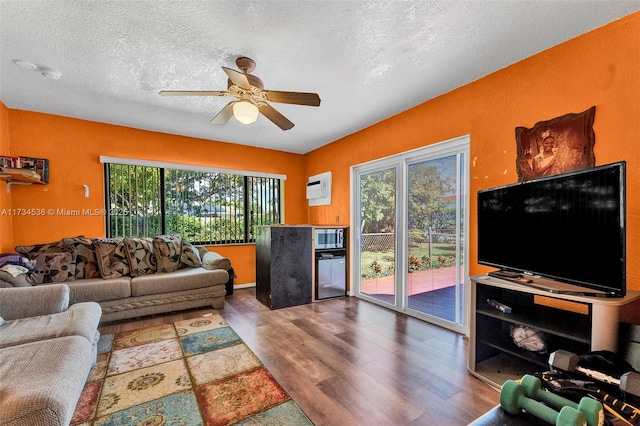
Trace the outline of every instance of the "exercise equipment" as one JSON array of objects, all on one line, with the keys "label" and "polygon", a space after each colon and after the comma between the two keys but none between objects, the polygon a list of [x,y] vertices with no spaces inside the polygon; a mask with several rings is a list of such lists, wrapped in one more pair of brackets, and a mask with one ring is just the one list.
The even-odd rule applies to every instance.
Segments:
[{"label": "exercise equipment", "polygon": [[548,406],[526,396],[525,388],[520,384],[512,380],[507,380],[502,386],[500,394],[500,404],[503,409],[509,413],[515,415],[520,414],[522,409],[535,416],[551,424],[558,426],[587,426],[586,416],[576,409],[568,406],[563,407],[559,412]]},{"label": "exercise equipment", "polygon": [[564,350],[557,350],[550,355],[549,364],[552,368],[561,370],[569,373],[578,372],[601,382],[618,386],[620,385],[620,380],[614,377],[608,375],[601,372],[581,367],[578,364],[580,359],[578,355]]},{"label": "exercise equipment", "polygon": [[598,389],[594,390],[598,397],[601,398],[603,404],[607,411],[627,424],[632,425],[636,425],[640,423],[640,412],[637,408],[626,403],[613,396],[609,395]]},{"label": "exercise equipment", "polygon": [[533,399],[544,403],[554,408],[559,409],[565,406],[568,406],[576,409],[585,415],[588,426],[602,426],[604,423],[604,409],[602,404],[597,400],[587,397],[582,397],[579,403],[542,389],[542,382],[537,378],[531,375],[524,375],[520,382],[525,391],[526,396]]},{"label": "exercise equipment", "polygon": [[617,395],[610,395],[600,388],[595,381],[587,381],[569,377],[563,372],[550,371],[541,374],[541,380],[543,387],[550,390],[551,392],[575,401],[582,396],[591,398],[600,402],[608,413],[628,425],[640,425],[640,409],[631,404],[625,402]]},{"label": "exercise equipment", "polygon": [[620,384],[619,386],[624,398],[627,394],[632,395],[636,397],[640,397],[640,374],[636,372],[629,372],[623,374],[620,378]]},{"label": "exercise equipment", "polygon": [[579,356],[570,352],[563,350],[557,350],[550,355],[549,360],[549,364],[551,368],[570,373],[579,372],[586,376],[601,382],[619,387],[620,391],[624,394],[628,394],[636,396],[640,396],[640,373],[631,371],[623,374],[618,378],[606,374],[602,372],[590,369],[584,368],[578,365],[580,360]]}]

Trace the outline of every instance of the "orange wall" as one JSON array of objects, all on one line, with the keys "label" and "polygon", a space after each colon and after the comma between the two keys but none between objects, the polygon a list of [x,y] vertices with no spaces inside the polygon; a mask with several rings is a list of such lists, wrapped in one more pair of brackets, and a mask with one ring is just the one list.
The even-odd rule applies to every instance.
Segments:
[{"label": "orange wall", "polygon": [[[104,209],[103,165],[98,161],[101,155],[264,172],[288,175],[285,184],[285,217],[288,223],[298,223],[306,219],[306,211],[299,207],[304,205],[305,185],[302,156],[295,154],[238,145],[170,135],[32,112],[10,109],[8,115],[10,123],[10,154],[47,158],[50,162],[50,181],[48,185],[38,185],[13,187],[11,196],[14,208],[54,210]],[[82,234],[89,237],[105,236],[105,216],[67,216],[56,214],[37,217],[21,216],[13,217],[13,238],[9,247],[21,244],[40,243],[58,240],[63,237]],[[215,247],[216,251],[232,259],[238,284],[255,282],[255,245],[240,245]],[[84,198],[83,184],[90,187],[90,198]]]},{"label": "orange wall", "polygon": [[[470,191],[469,268],[472,275],[484,273],[489,269],[476,264],[476,209],[475,194],[481,189],[517,182],[515,127],[531,127],[538,122],[554,118],[572,112],[581,112],[596,105],[594,128],[596,138],[595,149],[596,165],[627,160],[627,223],[628,289],[640,291],[640,261],[640,236],[640,138],[640,42],[640,13],[635,13],[522,61],[310,153],[305,156],[307,176],[331,170],[334,202],[331,206],[309,207],[309,221],[313,223],[331,222],[337,216],[347,218],[350,212],[349,199],[350,166],[465,135],[470,135]],[[594,235],[594,249],[598,249],[596,240]]]},{"label": "orange wall", "polygon": [[[8,212],[11,207],[11,197],[6,191],[6,186],[0,183],[0,253],[9,252],[13,252],[12,237],[12,220]],[[0,101],[0,155],[4,156],[9,155],[9,129],[8,108]]]},{"label": "orange wall", "polygon": [[[635,13],[529,58],[303,156],[149,132],[23,111],[8,110],[10,154],[44,157],[51,159],[51,183],[45,187],[20,187],[12,190],[13,207],[60,208],[102,208],[102,168],[98,161],[99,154],[253,170],[255,158],[260,158],[260,171],[286,174],[286,223],[324,223],[349,223],[349,168],[354,165],[468,134],[471,139],[469,265],[471,275],[488,270],[476,264],[476,210],[475,195],[478,190],[517,181],[515,126],[531,127],[537,122],[596,106],[594,128],[596,165],[626,159],[628,172],[627,207],[628,289],[640,291],[640,262],[633,262],[640,256],[640,180],[636,179],[640,171],[638,136],[640,132],[640,43],[640,13]],[[9,245],[47,241],[74,234],[104,235],[103,218],[23,217],[13,219],[13,237]],[[330,170],[333,178],[332,205],[309,208],[303,194],[307,177]],[[215,248],[232,259],[239,278],[236,283],[254,282],[255,278],[255,248],[249,245]],[[82,184],[91,185],[91,198],[84,199]],[[0,132],[0,143],[6,138]]]}]

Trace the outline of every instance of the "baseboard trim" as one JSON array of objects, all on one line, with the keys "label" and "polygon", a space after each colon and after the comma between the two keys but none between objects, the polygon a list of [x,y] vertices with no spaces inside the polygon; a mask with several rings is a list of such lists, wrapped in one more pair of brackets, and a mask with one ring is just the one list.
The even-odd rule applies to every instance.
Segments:
[{"label": "baseboard trim", "polygon": [[246,283],[244,284],[234,285],[234,289],[238,289],[247,288],[255,287],[256,285],[256,283]]}]

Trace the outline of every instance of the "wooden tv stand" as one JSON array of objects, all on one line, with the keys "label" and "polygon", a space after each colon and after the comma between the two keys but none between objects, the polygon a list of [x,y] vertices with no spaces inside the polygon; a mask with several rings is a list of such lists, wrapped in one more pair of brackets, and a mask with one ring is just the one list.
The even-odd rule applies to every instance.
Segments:
[{"label": "wooden tv stand", "polygon": [[[618,333],[619,323],[625,313],[640,308],[640,292],[629,292],[622,298],[591,297],[569,294],[559,294],[485,275],[471,277],[469,359],[468,371],[498,390],[507,379],[518,380],[525,374],[547,371],[549,354],[561,348],[579,355],[598,350],[618,351]],[[510,334],[511,327],[519,325],[542,331],[547,338],[547,351],[542,354],[517,347]],[[511,307],[511,313],[504,313],[488,304],[488,298]]]}]

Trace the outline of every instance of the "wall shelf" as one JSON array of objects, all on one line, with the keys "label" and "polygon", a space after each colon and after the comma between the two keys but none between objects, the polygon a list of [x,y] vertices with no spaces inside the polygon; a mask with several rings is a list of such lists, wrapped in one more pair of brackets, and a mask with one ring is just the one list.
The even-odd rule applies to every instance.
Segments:
[{"label": "wall shelf", "polygon": [[10,193],[11,187],[13,185],[26,185],[37,184],[44,185],[45,183],[38,179],[33,178],[26,175],[24,173],[7,171],[0,171],[0,179],[6,180],[7,186],[7,193]]}]

